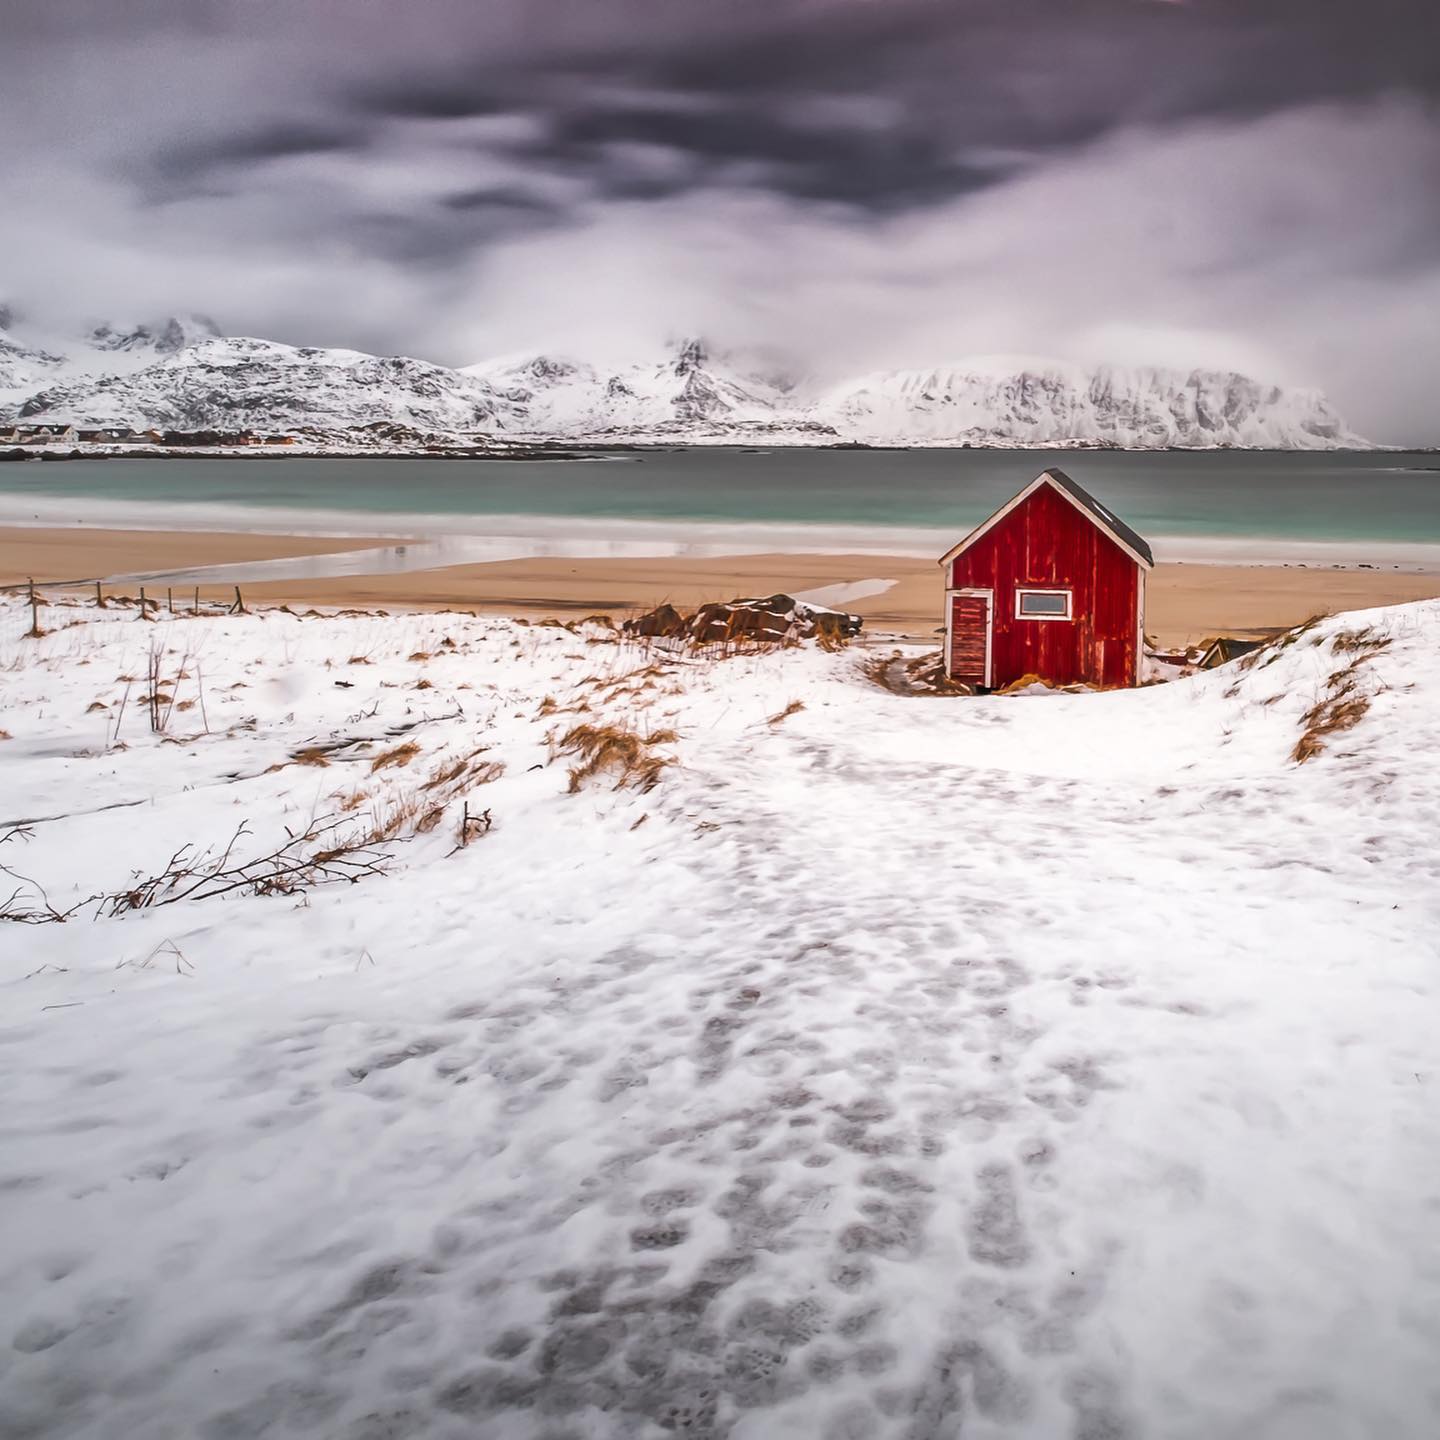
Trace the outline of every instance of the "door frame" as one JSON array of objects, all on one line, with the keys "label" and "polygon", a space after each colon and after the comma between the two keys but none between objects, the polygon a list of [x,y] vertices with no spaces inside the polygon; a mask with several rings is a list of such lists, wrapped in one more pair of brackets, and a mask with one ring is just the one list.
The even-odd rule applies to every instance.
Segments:
[{"label": "door frame", "polygon": [[945,673],[949,678],[953,645],[953,600],[958,597],[972,597],[983,598],[986,602],[984,677],[983,688],[992,689],[993,671],[993,644],[995,609],[995,592],[993,587],[951,587],[946,589],[945,656]]}]

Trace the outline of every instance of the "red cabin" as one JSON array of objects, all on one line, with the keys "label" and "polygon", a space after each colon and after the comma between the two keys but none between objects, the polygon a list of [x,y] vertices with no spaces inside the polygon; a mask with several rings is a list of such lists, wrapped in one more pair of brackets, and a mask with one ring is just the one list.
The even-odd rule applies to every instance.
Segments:
[{"label": "red cabin", "polygon": [[1139,677],[1144,628],[1145,574],[1155,563],[1148,544],[1063,472],[1050,468],[946,553],[940,562],[946,569],[946,672],[954,681],[995,690],[1030,674],[1055,685],[1082,683],[1106,688],[1136,685]]}]

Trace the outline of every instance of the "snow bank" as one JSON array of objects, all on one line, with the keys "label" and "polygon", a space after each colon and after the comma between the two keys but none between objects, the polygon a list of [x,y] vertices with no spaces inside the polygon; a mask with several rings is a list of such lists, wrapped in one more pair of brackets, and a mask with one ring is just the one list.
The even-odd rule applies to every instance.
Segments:
[{"label": "snow bank", "polygon": [[[41,640],[7,601],[0,629],[0,835],[0,858],[58,910],[157,872],[181,845],[222,849],[243,820],[254,855],[334,813],[392,839],[389,875],[282,896],[235,895],[59,924],[0,924],[0,1288],[0,1434],[34,1436],[732,1436],[1428,1437],[1436,1432],[1440,1275],[1429,1265],[1440,1185],[1433,1065],[1440,916],[1440,601],[1333,618],[1256,660],[1165,687],[1095,696],[904,700],[866,681],[860,655],[799,649],[714,662],[664,659],[593,624],[564,629],[450,615],[195,618],[141,624],[132,612],[51,608]],[[618,770],[573,783],[560,738],[575,725],[614,726],[668,764],[654,788],[613,788]],[[1302,765],[1291,756],[1347,672],[1368,708]],[[170,714],[157,735],[141,698],[155,645]],[[463,809],[489,811],[494,826],[460,846]]]}]

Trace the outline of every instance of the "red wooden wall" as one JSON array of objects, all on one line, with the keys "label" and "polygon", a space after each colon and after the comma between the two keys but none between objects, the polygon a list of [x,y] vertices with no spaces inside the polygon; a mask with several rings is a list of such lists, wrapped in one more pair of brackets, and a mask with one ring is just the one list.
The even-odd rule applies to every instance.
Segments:
[{"label": "red wooden wall", "polygon": [[[948,579],[950,587],[991,588],[995,591],[991,686],[999,688],[1029,673],[1056,684],[1085,683],[1106,687],[1134,685],[1137,680],[1139,564],[1104,531],[1050,484],[1040,486],[1021,504],[951,563]],[[1071,588],[1073,619],[1016,619],[1016,589],[1029,588]]]}]

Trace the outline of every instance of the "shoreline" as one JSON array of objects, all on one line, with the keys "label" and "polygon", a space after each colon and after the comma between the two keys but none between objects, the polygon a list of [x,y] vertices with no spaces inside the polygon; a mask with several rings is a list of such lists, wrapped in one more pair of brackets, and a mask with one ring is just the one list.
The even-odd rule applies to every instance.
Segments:
[{"label": "shoreline", "polygon": [[[315,541],[317,549],[288,554],[410,546],[405,566],[382,564],[381,569],[434,569],[445,565],[559,556],[581,559],[863,554],[933,560],[955,542],[958,527],[827,522],[529,513],[382,512],[198,502],[119,501],[86,497],[88,523],[72,519],[75,497],[0,495],[0,532],[33,530],[74,536],[164,534]],[[1440,575],[1440,540],[1297,538],[1289,536],[1151,533],[1147,538],[1161,564],[1380,570]],[[155,566],[125,566],[110,572],[127,575]],[[192,560],[184,569],[212,562]]]},{"label": "shoreline", "polygon": [[[225,531],[102,529],[85,526],[47,527],[0,524],[0,586],[23,585],[32,574],[43,589],[87,587],[103,576],[110,592],[132,593],[141,585],[182,585],[213,601],[228,597],[242,584],[247,602],[378,609],[463,610],[534,617],[606,612],[623,617],[667,601],[683,608],[742,595],[799,594],[863,615],[869,631],[933,643],[943,618],[943,585],[934,551],[926,555],[838,549],[756,551],[715,554],[672,545],[671,553],[577,554],[555,541],[549,554],[524,553],[417,568],[407,562],[429,542],[395,538],[255,534]],[[1147,630],[1163,647],[1192,643],[1215,634],[1257,635],[1292,626],[1319,612],[1361,609],[1440,595],[1440,564],[1428,570],[1381,569],[1362,561],[1350,566],[1217,561],[1184,563],[1162,559],[1148,580]]]}]

